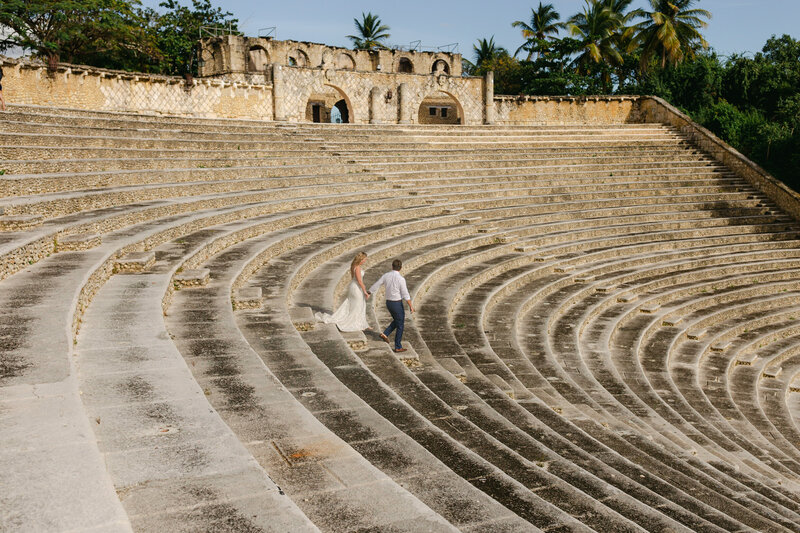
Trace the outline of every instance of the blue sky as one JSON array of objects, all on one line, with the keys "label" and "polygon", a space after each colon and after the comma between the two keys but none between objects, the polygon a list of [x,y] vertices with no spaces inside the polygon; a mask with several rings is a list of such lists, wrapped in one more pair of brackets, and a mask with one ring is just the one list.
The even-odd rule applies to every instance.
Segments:
[{"label": "blue sky", "polygon": [[[495,41],[513,52],[522,42],[518,30],[509,26],[513,20],[529,20],[531,7],[538,4],[538,0],[438,0],[408,0],[380,3],[358,0],[354,1],[304,0],[289,2],[254,0],[211,0],[214,4],[233,13],[240,21],[240,26],[247,35],[256,35],[260,28],[277,26],[277,38],[319,42],[334,45],[351,46],[345,36],[354,32],[352,19],[364,12],[372,11],[391,27],[390,43],[404,45],[420,39],[424,47],[429,48],[459,42],[459,51],[469,58],[472,54],[472,46],[478,38],[495,36]],[[787,33],[800,39],[800,0],[701,0],[696,6],[712,11],[713,17],[704,33],[711,46],[722,55],[759,51],[771,35]],[[545,0],[553,3],[564,19],[576,13],[583,4],[583,0]],[[143,0],[144,5],[155,7],[159,0]],[[636,0],[634,5],[644,7],[647,0]],[[180,0],[187,5],[190,0]]]}]

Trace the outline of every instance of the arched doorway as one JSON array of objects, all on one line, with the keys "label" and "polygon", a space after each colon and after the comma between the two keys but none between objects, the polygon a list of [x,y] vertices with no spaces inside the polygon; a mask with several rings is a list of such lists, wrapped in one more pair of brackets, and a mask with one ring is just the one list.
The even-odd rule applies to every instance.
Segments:
[{"label": "arched doorway", "polygon": [[458,101],[451,95],[442,91],[438,91],[427,96],[420,105],[418,116],[418,124],[461,124],[463,121],[463,112]]},{"label": "arched doorway", "polygon": [[332,109],[331,120],[332,123],[349,123],[349,112],[346,101],[343,98],[336,103]]},{"label": "arched doorway", "polygon": [[352,119],[351,107],[346,96],[341,90],[336,87],[328,85],[324,85],[321,90],[315,91],[309,97],[306,108],[305,117],[308,122],[323,123],[350,123]]}]

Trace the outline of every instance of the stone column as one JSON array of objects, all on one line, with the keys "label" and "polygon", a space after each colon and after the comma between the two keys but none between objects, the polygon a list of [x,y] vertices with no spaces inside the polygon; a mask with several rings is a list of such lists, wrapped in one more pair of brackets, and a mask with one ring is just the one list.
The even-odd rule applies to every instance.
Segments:
[{"label": "stone column", "polygon": [[381,93],[383,92],[377,87],[373,87],[370,93],[370,101],[369,108],[370,120],[370,124],[380,124],[381,122],[379,116]]},{"label": "stone column", "polygon": [[398,88],[399,124],[411,124],[411,108],[410,110],[411,97],[407,83],[401,83]]},{"label": "stone column", "polygon": [[285,96],[285,86],[284,73],[281,65],[276,63],[272,65],[272,75],[274,115],[274,121],[286,121],[287,119],[285,105],[286,107]]},{"label": "stone column", "polygon": [[489,125],[494,124],[495,119],[494,106],[494,75],[493,71],[488,71],[485,76],[484,85],[484,95],[485,117],[485,124]]}]

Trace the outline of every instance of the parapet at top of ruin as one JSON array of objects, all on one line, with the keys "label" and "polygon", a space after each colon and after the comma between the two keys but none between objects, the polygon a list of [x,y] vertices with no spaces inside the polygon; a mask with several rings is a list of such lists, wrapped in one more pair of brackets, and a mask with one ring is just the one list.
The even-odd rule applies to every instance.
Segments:
[{"label": "parapet at top of ruin", "polygon": [[355,50],[316,43],[290,40],[277,40],[267,37],[248,37],[236,35],[201,38],[199,56],[199,77],[217,77],[232,76],[237,78],[268,75],[271,64],[302,68],[346,70],[362,72],[379,72],[383,73],[462,76],[462,54],[442,52],[409,51],[396,49]]}]

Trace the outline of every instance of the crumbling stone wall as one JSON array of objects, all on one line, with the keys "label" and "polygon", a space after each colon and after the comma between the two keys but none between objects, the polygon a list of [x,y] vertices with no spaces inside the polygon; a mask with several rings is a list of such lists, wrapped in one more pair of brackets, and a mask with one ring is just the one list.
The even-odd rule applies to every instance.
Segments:
[{"label": "crumbling stone wall", "polygon": [[44,64],[25,60],[16,60],[0,57],[4,72],[3,85],[4,95],[8,103],[27,104],[122,112],[139,112],[227,118],[272,119],[273,107],[271,86],[232,83],[221,80],[194,80],[187,83],[183,78],[132,73],[71,65],[61,64],[51,73]]},{"label": "crumbling stone wall", "polygon": [[269,64],[307,68],[346,70],[361,72],[408,73],[427,75],[446,74],[457,77],[462,76],[462,55],[442,52],[420,52],[389,49],[381,50],[354,50],[314,43],[289,40],[275,40],[263,37],[246,37],[235,34],[201,39],[199,53],[199,77],[221,77],[228,80],[252,83],[264,83],[269,81]]},{"label": "crumbling stone wall", "polygon": [[495,96],[494,101],[494,115],[495,123],[508,125],[523,124],[602,124],[640,122],[639,97],[633,96],[552,97],[546,96]]}]

